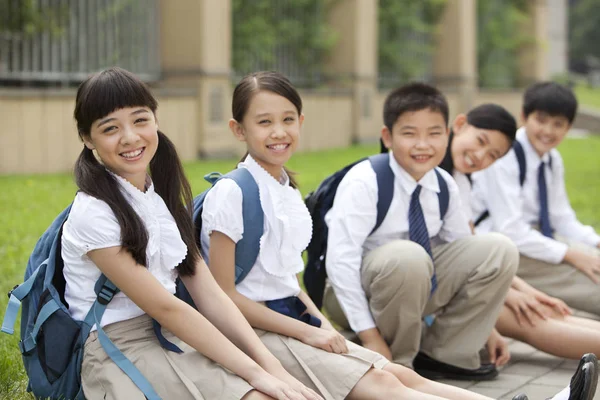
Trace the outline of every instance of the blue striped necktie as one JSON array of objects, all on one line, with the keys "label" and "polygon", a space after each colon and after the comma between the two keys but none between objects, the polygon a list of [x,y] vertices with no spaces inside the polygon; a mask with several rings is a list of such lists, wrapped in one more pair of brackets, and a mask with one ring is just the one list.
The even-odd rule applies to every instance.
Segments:
[{"label": "blue striped necktie", "polygon": [[541,232],[545,237],[553,238],[553,231],[551,226],[549,217],[548,200],[547,189],[545,175],[545,162],[542,161],[538,169],[538,191],[540,207],[540,216],[539,223]]},{"label": "blue striped necktie", "polygon": [[[421,185],[417,185],[411,196],[411,199],[409,207],[409,239],[414,242],[422,246],[433,259],[429,235],[419,198],[422,187]],[[431,279],[431,294],[437,289],[437,280],[434,266],[434,273]]]}]

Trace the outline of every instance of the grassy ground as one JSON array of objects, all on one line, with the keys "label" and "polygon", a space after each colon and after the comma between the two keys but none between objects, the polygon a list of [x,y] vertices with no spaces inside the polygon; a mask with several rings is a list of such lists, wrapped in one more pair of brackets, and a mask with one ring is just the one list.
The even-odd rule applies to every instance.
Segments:
[{"label": "grassy ground", "polygon": [[584,84],[580,84],[575,87],[575,93],[579,102],[579,104],[585,107],[596,108],[594,109],[600,110],[600,88],[591,88]]},{"label": "grassy ground", "polygon": [[[15,177],[0,177],[0,225],[2,229],[0,233],[0,316],[3,316],[7,301],[5,294],[16,284],[21,283],[28,256],[38,238],[58,213],[73,199],[76,189],[69,174],[54,175],[23,176]],[[567,172],[567,186],[573,207],[582,221],[600,230],[600,210],[597,206],[600,193],[600,137],[582,139],[568,139],[560,147],[564,158]],[[310,153],[296,155],[289,164],[290,168],[298,173],[297,177],[304,193],[313,189],[327,176],[340,167],[363,156],[371,154],[378,149],[374,146],[363,146],[339,150]],[[24,390],[26,379],[17,345],[18,332],[13,336],[0,334],[0,399],[30,399]],[[186,169],[195,194],[207,187],[202,175],[212,171],[226,172],[236,164],[236,159],[216,162],[198,162],[186,164]]]}]

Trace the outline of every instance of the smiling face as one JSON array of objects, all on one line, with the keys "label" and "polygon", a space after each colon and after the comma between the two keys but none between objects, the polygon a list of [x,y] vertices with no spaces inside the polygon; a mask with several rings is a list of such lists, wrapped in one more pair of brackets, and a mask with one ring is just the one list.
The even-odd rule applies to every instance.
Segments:
[{"label": "smiling face", "polygon": [[83,137],[86,147],[96,151],[104,166],[114,173],[126,179],[140,190],[144,190],[147,168],[158,148],[158,126],[153,112],[148,107],[127,107],[115,111],[97,120],[92,123],[89,136]]},{"label": "smiling face", "polygon": [[523,118],[527,136],[530,143],[540,157],[552,149],[558,146],[564,138],[570,128],[569,120],[564,115],[553,115],[540,111],[535,111]]},{"label": "smiling face", "polygon": [[304,119],[292,102],[282,96],[266,90],[261,90],[253,95],[242,121],[230,120],[230,128],[238,140],[246,142],[248,152],[253,158],[258,163],[268,172],[278,180],[284,165],[290,158],[298,145],[300,129]]},{"label": "smiling face", "polygon": [[498,159],[507,153],[510,149],[511,143],[507,136],[501,132],[496,130],[478,128],[468,123],[466,115],[462,114],[456,117],[453,126],[454,138],[451,145],[451,151],[453,164],[455,169],[464,174],[468,174],[485,169]]},{"label": "smiling face", "polygon": [[403,112],[394,123],[391,133],[387,127],[382,128],[382,138],[386,147],[392,150],[395,158],[399,165],[418,182],[426,173],[436,167],[444,157],[448,142],[448,130],[443,116],[440,112],[427,109],[417,111]]}]

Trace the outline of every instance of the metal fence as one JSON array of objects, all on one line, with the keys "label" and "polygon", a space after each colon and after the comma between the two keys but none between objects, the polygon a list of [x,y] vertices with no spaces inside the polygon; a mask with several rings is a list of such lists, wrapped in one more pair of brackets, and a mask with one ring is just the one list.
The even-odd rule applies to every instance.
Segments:
[{"label": "metal fence", "polygon": [[235,80],[250,72],[264,70],[275,70],[284,74],[298,87],[314,87],[320,85],[323,81],[324,58],[335,41],[327,25],[326,20],[325,0],[306,0],[302,1],[288,0],[232,0],[232,66]]},{"label": "metal fence", "polygon": [[158,0],[0,0],[0,84],[23,83],[61,83],[65,84],[82,81],[92,72],[114,65],[118,65],[135,73],[145,80],[156,80],[160,75],[159,43]]},{"label": "metal fence", "polygon": [[382,89],[387,89],[399,86],[410,81],[431,81],[433,73],[433,55],[434,43],[433,30],[434,24],[427,22],[425,16],[425,3],[413,1],[407,2],[398,2],[394,0],[380,0],[378,15],[378,86]]}]

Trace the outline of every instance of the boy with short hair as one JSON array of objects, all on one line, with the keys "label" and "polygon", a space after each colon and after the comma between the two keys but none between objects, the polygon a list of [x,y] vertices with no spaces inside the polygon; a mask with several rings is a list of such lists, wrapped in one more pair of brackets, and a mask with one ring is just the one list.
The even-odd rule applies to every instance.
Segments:
[{"label": "boy with short hair", "polygon": [[[390,93],[385,102],[382,140],[389,151],[389,165],[394,175],[393,197],[388,211],[380,226],[373,232],[377,214],[378,187],[374,170],[369,161],[359,163],[349,170],[337,189],[333,206],[325,218],[328,228],[328,248],[326,256],[326,268],[330,284],[325,293],[325,308],[333,320],[357,333],[363,345],[407,366],[414,366],[416,370],[427,377],[477,380],[490,379],[498,374],[493,364],[481,365],[479,354],[492,330],[518,263],[518,253],[511,241],[499,234],[472,236],[467,217],[461,210],[458,188],[451,176],[441,169],[437,170],[447,185],[449,194],[448,210],[442,220],[438,197],[440,185],[435,169],[445,155],[448,139],[448,107],[445,97],[436,89],[426,84],[409,84]],[[421,321],[430,314],[435,314],[434,323],[426,327]]]},{"label": "boy with short hair", "polygon": [[565,188],[563,160],[556,148],[564,138],[572,125],[577,109],[577,101],[572,91],[568,88],[554,82],[541,82],[531,86],[525,91],[522,115],[524,126],[517,131],[517,145],[524,156],[520,162],[515,148],[489,168],[473,175],[473,215],[475,220],[487,211],[490,215],[478,224],[478,232],[496,231],[505,234],[515,242],[521,255],[517,274],[533,286],[550,295],[564,300],[569,306],[600,315],[600,251],[600,237],[593,228],[580,223],[570,205]]}]

